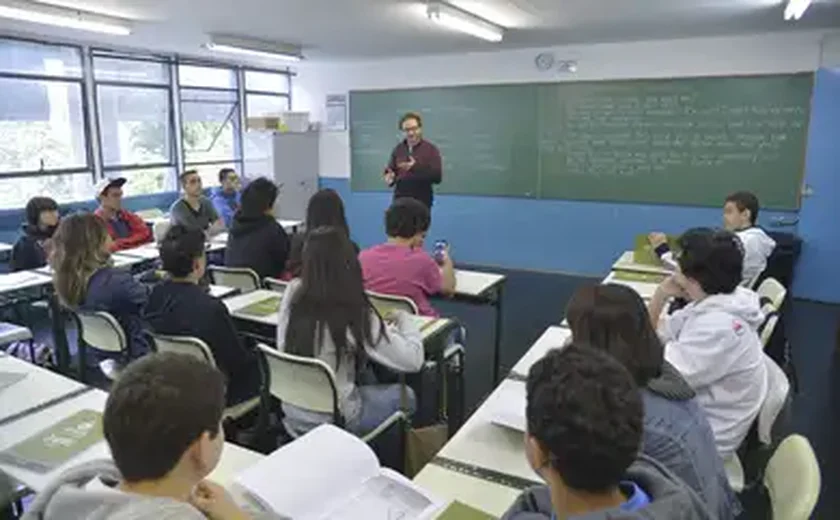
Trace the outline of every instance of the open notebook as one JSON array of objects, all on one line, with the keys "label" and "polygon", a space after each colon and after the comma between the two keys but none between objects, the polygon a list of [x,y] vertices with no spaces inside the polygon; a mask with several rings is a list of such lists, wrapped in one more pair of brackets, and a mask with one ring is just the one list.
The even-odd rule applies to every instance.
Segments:
[{"label": "open notebook", "polygon": [[235,481],[247,497],[257,503],[276,518],[298,520],[409,520],[430,518],[445,505],[398,473],[380,466],[376,456],[369,446],[357,437],[332,425],[322,425],[276,451],[239,475]]},{"label": "open notebook", "polygon": [[500,384],[487,403],[490,422],[497,425],[522,432],[526,431],[526,387],[524,382],[507,379]]}]

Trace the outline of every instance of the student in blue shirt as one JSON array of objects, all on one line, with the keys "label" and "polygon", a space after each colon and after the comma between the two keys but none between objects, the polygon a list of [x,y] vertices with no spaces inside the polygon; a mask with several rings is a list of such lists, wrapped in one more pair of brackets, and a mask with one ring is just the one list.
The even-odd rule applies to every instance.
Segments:
[{"label": "student in blue shirt", "polygon": [[638,453],[643,431],[643,405],[641,396],[629,372],[616,360],[604,352],[573,343],[565,348],[550,351],[530,369],[526,385],[526,411],[527,429],[525,444],[526,455],[531,466],[548,485],[525,490],[504,516],[503,520],[579,519],[598,520],[705,520],[714,518],[694,492],[656,461]]},{"label": "student in blue shirt", "polygon": [[220,186],[214,189],[211,195],[211,201],[217,212],[224,222],[226,228],[230,229],[234,216],[241,205],[241,198],[240,179],[236,172],[233,168],[222,168],[219,172],[219,180]]}]

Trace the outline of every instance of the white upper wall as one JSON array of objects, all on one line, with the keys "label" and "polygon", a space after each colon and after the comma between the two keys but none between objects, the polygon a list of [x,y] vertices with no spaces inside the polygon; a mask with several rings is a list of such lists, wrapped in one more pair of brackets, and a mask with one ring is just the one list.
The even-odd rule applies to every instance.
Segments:
[{"label": "white upper wall", "polygon": [[[574,46],[503,51],[488,53],[454,54],[330,64],[307,64],[297,67],[292,92],[293,110],[310,111],[313,120],[324,121],[327,94],[344,94],[357,89],[384,89],[472,84],[600,80],[639,78],[762,74],[814,71],[823,63],[832,66],[834,59],[840,64],[840,38],[836,33],[827,36],[824,30],[743,36]],[[321,177],[348,177],[350,171],[349,132],[324,132],[321,147]],[[552,52],[557,59],[572,59],[578,61],[578,70],[574,75],[538,71],[533,60],[540,52]]]}]

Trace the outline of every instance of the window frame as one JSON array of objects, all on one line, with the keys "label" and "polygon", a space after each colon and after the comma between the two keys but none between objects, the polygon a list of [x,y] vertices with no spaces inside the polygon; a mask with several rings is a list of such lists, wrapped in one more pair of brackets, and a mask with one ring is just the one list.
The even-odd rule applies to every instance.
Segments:
[{"label": "window frame", "polygon": [[90,173],[95,183],[96,177],[92,143],[93,136],[91,130],[91,109],[85,86],[85,55],[84,48],[77,45],[49,42],[23,38],[0,36],[1,40],[14,42],[16,41],[36,44],[51,47],[60,47],[72,49],[78,55],[82,73],[79,77],[59,76],[31,73],[11,72],[0,69],[0,78],[42,82],[54,82],[78,86],[81,103],[82,129],[85,151],[84,155],[85,165],[81,167],[61,168],[40,168],[36,170],[20,170],[0,171],[0,179],[62,175],[74,175]]}]

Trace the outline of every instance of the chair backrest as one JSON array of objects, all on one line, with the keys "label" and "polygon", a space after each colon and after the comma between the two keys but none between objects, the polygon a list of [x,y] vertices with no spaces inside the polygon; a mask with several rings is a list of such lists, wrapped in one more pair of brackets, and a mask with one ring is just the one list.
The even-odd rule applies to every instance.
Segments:
[{"label": "chair backrest", "polygon": [[152,334],[156,350],[159,352],[169,352],[190,355],[210,364],[215,367],[216,365],[214,357],[210,348],[204,341],[194,337]]},{"label": "chair backrest", "polygon": [[285,281],[278,279],[269,277],[263,280],[264,286],[269,290],[280,293],[284,293],[288,287],[289,283]]},{"label": "chair backrest", "polygon": [[419,312],[417,305],[412,299],[402,296],[382,294],[370,291],[366,291],[371,303],[383,317],[395,310],[401,310],[411,314],[418,314]]},{"label": "chair backrest", "polygon": [[214,265],[208,267],[213,284],[237,288],[244,294],[261,288],[259,277],[255,271],[248,268],[218,266]]},{"label": "chair backrest", "polygon": [[338,406],[338,396],[334,373],[330,366],[318,359],[293,355],[278,350],[278,349],[259,344],[258,347],[265,357],[269,373],[269,392],[282,402],[315,412],[333,414],[334,422],[339,425],[343,422]]},{"label": "chair backrest", "polygon": [[758,331],[764,349],[766,349],[771,339],[779,320],[779,315],[776,310],[766,314],[765,320],[759,328]]},{"label": "chair backrest", "polygon": [[763,303],[768,302],[772,303],[776,310],[780,310],[786,296],[787,290],[781,283],[774,278],[767,278],[761,283],[756,291]]},{"label": "chair backrest", "polygon": [[166,220],[159,220],[154,223],[152,229],[154,239],[156,243],[160,243],[168,232],[172,225],[170,221]]},{"label": "chair backrest", "polygon": [[773,520],[807,520],[811,516],[819,497],[821,482],[819,464],[809,441],[801,435],[794,434],[787,437],[779,446],[767,464],[764,476],[764,484],[769,496]]},{"label": "chair backrest", "polygon": [[109,313],[101,311],[95,312],[79,311],[75,313],[79,327],[79,334],[82,340],[88,345],[99,350],[111,352],[123,352],[128,348],[126,336],[121,326],[114,316]]},{"label": "chair backrest", "polygon": [[768,391],[763,403],[762,403],[757,420],[758,440],[765,445],[771,445],[774,428],[775,423],[787,401],[790,390],[790,384],[787,377],[782,369],[767,355],[763,355],[763,358],[767,373]]}]

